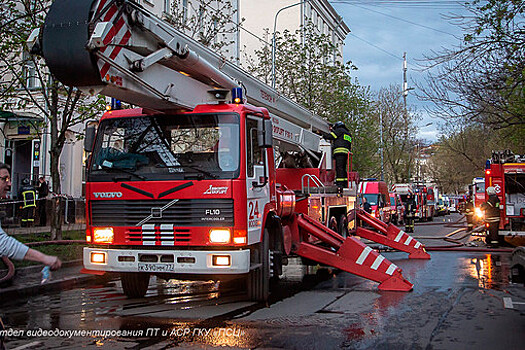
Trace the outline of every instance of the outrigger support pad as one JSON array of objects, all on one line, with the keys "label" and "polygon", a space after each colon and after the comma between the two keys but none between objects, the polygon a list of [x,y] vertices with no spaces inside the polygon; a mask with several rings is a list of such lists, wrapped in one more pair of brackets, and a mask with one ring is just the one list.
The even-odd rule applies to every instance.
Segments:
[{"label": "outrigger support pad", "polygon": [[409,253],[409,258],[416,259],[430,259],[430,255],[426,251],[424,245],[403,231],[392,224],[387,224],[374,217],[363,210],[359,209],[356,212],[356,217],[379,232],[375,232],[362,227],[357,227],[355,235],[398,250]]},{"label": "outrigger support pad", "polygon": [[317,221],[305,215],[296,215],[293,224],[300,233],[301,241],[295,245],[295,253],[303,257],[320,263],[328,266],[332,266],[345,271],[380,283],[379,289],[391,291],[412,291],[413,285],[402,276],[402,270],[376,251],[366,245],[356,238],[350,237],[345,238]]}]

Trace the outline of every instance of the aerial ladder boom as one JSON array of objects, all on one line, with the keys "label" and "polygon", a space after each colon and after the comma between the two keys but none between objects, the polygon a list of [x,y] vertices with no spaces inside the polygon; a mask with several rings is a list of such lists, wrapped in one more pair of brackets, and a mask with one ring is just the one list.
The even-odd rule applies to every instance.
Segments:
[{"label": "aerial ladder boom", "polygon": [[234,87],[242,86],[249,103],[266,108],[273,114],[307,130],[329,132],[328,124],[325,120],[285,97],[229,61],[171,26],[133,1],[125,0],[56,0],[50,9],[41,32],[31,34],[29,45],[39,43],[32,51],[41,53],[54,76],[66,85],[78,87],[84,91],[110,96],[131,104],[158,111],[191,110],[197,105],[219,99],[232,101],[229,91]]}]

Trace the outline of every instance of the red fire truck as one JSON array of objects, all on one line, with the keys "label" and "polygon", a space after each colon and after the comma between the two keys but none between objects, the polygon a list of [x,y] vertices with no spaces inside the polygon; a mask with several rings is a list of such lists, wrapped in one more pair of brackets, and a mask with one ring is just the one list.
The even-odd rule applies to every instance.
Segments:
[{"label": "red fire truck", "polygon": [[[91,154],[87,170],[86,195],[87,219],[86,239],[90,246],[84,249],[84,273],[120,272],[124,293],[133,298],[146,294],[151,274],[169,278],[222,280],[241,277],[245,279],[249,297],[254,300],[267,300],[270,290],[270,280],[277,280],[289,256],[301,256],[306,261],[328,265],[380,282],[379,289],[409,291],[413,285],[404,279],[399,268],[347,232],[352,229],[354,234],[409,253],[412,258],[430,258],[421,244],[392,225],[387,225],[355,208],[358,176],[350,172],[348,189],[340,197],[333,185],[334,172],[330,145],[317,134],[330,130],[326,121],[289,100],[212,51],[184,35],[133,1],[79,0],[56,0],[51,7],[41,32],[31,35],[50,69],[57,79],[68,85],[110,96],[142,107],[134,109],[109,111],[98,122],[86,129],[86,148]],[[353,218],[377,229],[377,233],[354,225]],[[295,165],[281,166],[285,157],[295,159]]]},{"label": "red fire truck", "polygon": [[523,245],[525,236],[525,155],[514,155],[510,150],[504,151],[493,151],[491,159],[487,160],[485,172],[485,181],[486,187],[493,186],[500,200],[501,218],[499,235],[514,237],[514,241],[519,245]]},{"label": "red fire truck", "polygon": [[485,179],[480,177],[475,177],[469,187],[469,195],[473,202],[475,212],[474,217],[475,222],[480,223],[483,219],[483,214],[481,210],[481,205],[485,200]]}]

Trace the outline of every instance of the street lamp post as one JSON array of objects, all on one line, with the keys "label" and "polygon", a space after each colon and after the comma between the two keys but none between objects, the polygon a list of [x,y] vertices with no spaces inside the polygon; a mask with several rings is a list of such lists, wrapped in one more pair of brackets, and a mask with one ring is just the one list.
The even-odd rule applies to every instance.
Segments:
[{"label": "street lamp post", "polygon": [[272,88],[275,89],[275,85],[276,81],[275,76],[275,66],[276,44],[276,27],[278,15],[284,10],[299,5],[309,2],[311,0],[304,0],[284,7],[278,10],[278,11],[275,16],[274,20],[274,24],[272,42]]}]

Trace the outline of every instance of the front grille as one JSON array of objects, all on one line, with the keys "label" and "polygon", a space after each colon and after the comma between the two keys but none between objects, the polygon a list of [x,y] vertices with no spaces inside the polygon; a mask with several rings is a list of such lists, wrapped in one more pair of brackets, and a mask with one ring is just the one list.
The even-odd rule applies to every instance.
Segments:
[{"label": "front grille", "polygon": [[[92,225],[97,226],[133,226],[152,225],[159,226],[165,224],[177,227],[208,226],[233,226],[233,199],[181,199],[175,202],[172,200],[115,200],[91,201],[91,213]],[[175,232],[175,236],[181,239],[188,238],[188,232],[180,231],[182,232]],[[133,240],[133,233],[130,231],[130,240]]]}]

